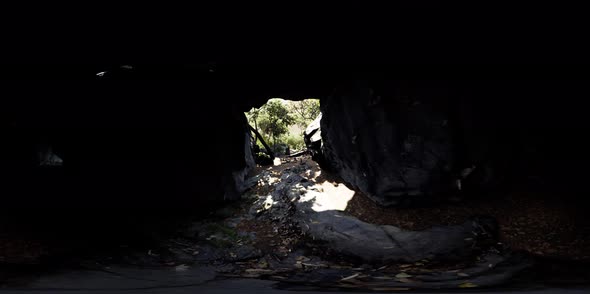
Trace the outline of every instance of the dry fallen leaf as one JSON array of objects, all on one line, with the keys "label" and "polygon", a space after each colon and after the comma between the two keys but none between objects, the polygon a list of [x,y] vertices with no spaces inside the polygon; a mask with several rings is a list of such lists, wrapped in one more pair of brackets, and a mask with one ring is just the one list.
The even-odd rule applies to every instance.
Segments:
[{"label": "dry fallen leaf", "polygon": [[408,278],[412,277],[412,275],[402,272],[394,276],[397,278]]},{"label": "dry fallen leaf", "polygon": [[458,272],[460,273],[457,273],[458,276],[463,277],[469,277],[470,275],[469,274]]},{"label": "dry fallen leaf", "polygon": [[457,287],[462,288],[473,288],[478,287],[477,285],[470,282],[466,282],[461,284]]},{"label": "dry fallen leaf", "polygon": [[359,276],[361,274],[357,273],[352,275],[341,279],[341,281],[345,281],[353,279]]}]

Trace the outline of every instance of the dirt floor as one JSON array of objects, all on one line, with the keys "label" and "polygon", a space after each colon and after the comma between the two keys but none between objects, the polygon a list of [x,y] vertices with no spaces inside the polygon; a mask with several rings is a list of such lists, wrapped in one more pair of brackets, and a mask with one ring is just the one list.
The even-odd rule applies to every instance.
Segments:
[{"label": "dirt floor", "polygon": [[[369,223],[393,225],[408,230],[422,230],[433,226],[461,224],[469,218],[478,215],[488,215],[494,217],[500,225],[500,240],[516,250],[525,250],[536,255],[560,259],[581,260],[590,261],[590,223],[582,207],[577,207],[555,197],[548,197],[546,193],[528,191],[516,188],[509,192],[473,199],[465,199],[457,203],[444,203],[435,207],[413,208],[385,208],[378,205],[361,192],[353,192],[354,196],[349,200],[345,210],[349,214]],[[282,164],[277,166],[259,167],[252,171],[251,175],[259,174],[262,170],[269,170],[278,178],[284,169],[295,167],[303,162],[312,167],[306,174],[323,186],[325,193],[334,193],[329,197],[342,197],[342,191],[333,188],[345,186],[342,180],[337,176],[321,170],[317,164],[308,157],[282,158]],[[255,193],[262,195],[269,192],[260,190],[265,187],[257,187]]]},{"label": "dirt floor", "polygon": [[[422,230],[433,226],[459,224],[476,215],[489,215],[498,220],[500,227],[500,241],[517,251],[522,250],[540,258],[538,265],[534,271],[529,271],[530,276],[522,278],[556,282],[571,281],[584,283],[588,280],[587,263],[590,259],[590,227],[581,209],[561,201],[530,192],[517,190],[490,198],[463,199],[461,203],[448,203],[434,207],[416,208],[387,208],[381,207],[361,193],[350,190],[338,176],[322,171],[316,163],[307,157],[282,159],[281,165],[263,167],[259,166],[251,172],[250,177],[267,170],[278,179],[284,170],[296,168],[303,163],[312,168],[304,172],[306,176],[323,187],[323,191],[330,197],[344,197],[347,202],[345,212],[369,223],[394,225],[407,230]],[[272,231],[272,223],[256,221],[242,223],[239,230],[254,231],[264,237],[259,243],[259,248],[274,251],[292,248],[293,244],[287,245],[277,242],[276,233]],[[270,192],[267,186],[259,185],[250,192],[263,196]],[[350,191],[354,196],[346,196]],[[391,268],[400,270],[397,265]],[[567,261],[577,261],[572,264]]]},{"label": "dirt floor", "polygon": [[[515,189],[506,193],[472,199],[464,199],[458,203],[447,203],[433,207],[415,208],[385,208],[378,205],[360,192],[355,192],[353,198],[349,201],[345,211],[351,215],[369,223],[393,225],[408,230],[421,230],[438,225],[450,225],[462,223],[470,217],[478,215],[488,215],[494,217],[500,224],[500,240],[515,249],[521,249],[538,255],[563,259],[590,260],[590,223],[583,207],[578,207],[554,197],[549,197],[544,193]],[[305,159],[309,165],[313,167],[311,174],[322,173],[316,181],[328,183],[333,186],[344,185],[342,180],[338,176],[322,171],[316,163],[309,159]],[[287,168],[289,163],[280,168]]]}]

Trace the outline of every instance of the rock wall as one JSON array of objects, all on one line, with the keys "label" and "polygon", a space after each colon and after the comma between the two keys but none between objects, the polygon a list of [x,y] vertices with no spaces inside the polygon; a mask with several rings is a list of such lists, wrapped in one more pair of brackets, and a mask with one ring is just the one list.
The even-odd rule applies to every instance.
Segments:
[{"label": "rock wall", "polygon": [[416,89],[420,93],[377,93],[370,87],[358,84],[351,87],[341,88],[321,103],[323,116],[321,123],[324,157],[332,169],[338,172],[343,179],[381,204],[386,205],[400,204],[407,198],[415,199],[441,189],[450,182],[446,178],[454,166],[450,126],[448,114],[438,100],[445,94],[433,89]]},{"label": "rock wall", "polygon": [[[208,210],[213,204],[238,199],[243,189],[245,175],[254,165],[250,150],[247,121],[240,103],[236,103],[227,92],[221,90],[215,82],[199,79],[188,81],[183,80],[107,78],[82,80],[27,80],[3,85],[16,91],[6,91],[2,109],[7,114],[1,122],[3,143],[0,150],[3,155],[0,168],[1,182],[0,187],[6,213],[27,211],[50,212],[55,215],[77,212],[99,215],[164,213],[193,213],[200,209]],[[50,146],[52,151],[63,160],[63,166],[49,167],[40,166],[37,156],[38,146]]]},{"label": "rock wall", "polygon": [[489,81],[456,80],[452,81],[408,81],[375,79],[367,82],[353,82],[337,87],[334,93],[320,102],[323,115],[321,123],[323,166],[336,172],[347,182],[382,205],[412,205],[446,199],[481,196],[510,185],[531,184],[534,189],[555,189],[570,197],[583,186],[581,166],[587,145],[578,136],[587,130],[582,120],[584,107],[579,97],[588,92],[583,83],[570,81]]}]

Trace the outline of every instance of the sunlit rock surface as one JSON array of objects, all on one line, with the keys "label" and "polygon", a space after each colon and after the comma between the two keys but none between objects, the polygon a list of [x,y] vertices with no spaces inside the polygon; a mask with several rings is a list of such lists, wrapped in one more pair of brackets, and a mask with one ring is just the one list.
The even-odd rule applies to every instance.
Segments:
[{"label": "sunlit rock surface", "polygon": [[343,210],[354,193],[343,185],[336,187],[331,183],[325,182],[319,183],[310,178],[305,178],[292,170],[287,170],[282,173],[279,181],[274,183],[274,189],[270,194],[260,198],[251,210],[252,215],[265,215],[282,223],[294,223],[306,235],[316,241],[325,242],[330,249],[342,254],[370,262],[402,261],[413,262],[425,259],[460,260],[473,254],[481,238],[492,238],[492,228],[484,226],[478,219],[471,220],[461,225],[435,227],[422,231],[405,231],[393,226],[369,224],[347,215]]}]

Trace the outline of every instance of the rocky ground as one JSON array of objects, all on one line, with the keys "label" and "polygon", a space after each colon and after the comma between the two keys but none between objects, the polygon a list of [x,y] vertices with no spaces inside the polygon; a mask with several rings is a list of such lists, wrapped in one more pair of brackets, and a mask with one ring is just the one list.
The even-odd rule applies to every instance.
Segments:
[{"label": "rocky ground", "polygon": [[[409,209],[405,210],[380,208],[342,183],[338,178],[322,171],[308,157],[284,158],[270,167],[257,167],[249,176],[250,190],[246,192],[241,201],[217,210],[204,219],[182,222],[173,233],[141,246],[124,244],[107,252],[76,258],[69,265],[116,275],[125,275],[121,268],[132,266],[144,268],[169,268],[176,272],[186,272],[203,267],[214,267],[218,279],[244,278],[265,279],[279,282],[285,286],[308,286],[339,289],[356,289],[380,291],[423,289],[439,289],[503,287],[543,282],[583,283],[590,280],[585,263],[558,262],[544,259],[551,252],[540,248],[559,250],[562,243],[545,243],[553,240],[543,235],[550,228],[541,220],[548,219],[547,223],[557,226],[564,223],[551,214],[537,219],[537,226],[531,226],[531,221],[520,222],[516,216],[505,221],[501,218],[522,208],[507,209],[510,205],[485,209],[483,204],[450,205],[442,208]],[[0,247],[1,256],[31,261],[47,253],[47,248],[29,240]],[[13,283],[27,283],[4,273],[0,278]],[[585,257],[573,250],[581,243],[571,243],[569,248],[575,257]],[[540,209],[536,204],[526,207],[535,212]],[[562,231],[557,230],[553,238],[561,238]],[[504,215],[492,212],[503,211]]]},{"label": "rocky ground", "polygon": [[473,215],[486,215],[495,218],[500,225],[499,240],[514,249],[521,249],[539,256],[558,259],[571,260],[590,261],[590,222],[583,207],[574,206],[569,203],[549,197],[543,197],[546,192],[540,191],[535,192],[516,189],[504,194],[500,193],[491,198],[482,198],[464,199],[458,203],[449,203],[438,205],[434,207],[397,209],[380,207],[361,193],[356,193],[347,206],[346,212],[364,221],[372,223],[394,225],[407,230],[422,230],[435,225],[453,225],[461,223]]}]

